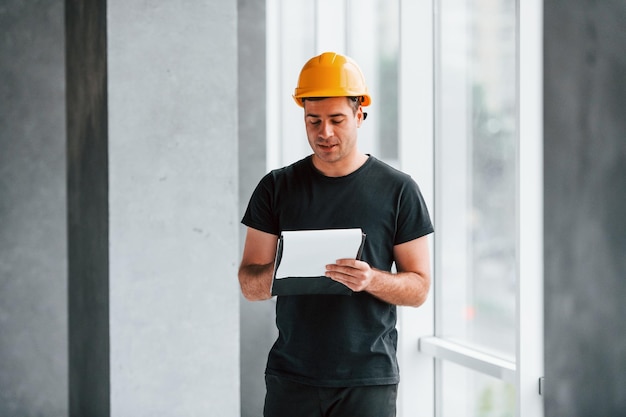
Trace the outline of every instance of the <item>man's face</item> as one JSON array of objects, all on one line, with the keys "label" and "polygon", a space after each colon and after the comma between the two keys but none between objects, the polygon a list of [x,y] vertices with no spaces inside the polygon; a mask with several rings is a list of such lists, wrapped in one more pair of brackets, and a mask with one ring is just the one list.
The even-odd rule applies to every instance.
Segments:
[{"label": "man's face", "polygon": [[309,143],[314,153],[314,162],[318,168],[335,164],[350,163],[352,158],[357,157],[357,130],[363,121],[363,114],[361,106],[355,113],[347,97],[333,97],[320,100],[305,100],[304,105],[306,130]]}]

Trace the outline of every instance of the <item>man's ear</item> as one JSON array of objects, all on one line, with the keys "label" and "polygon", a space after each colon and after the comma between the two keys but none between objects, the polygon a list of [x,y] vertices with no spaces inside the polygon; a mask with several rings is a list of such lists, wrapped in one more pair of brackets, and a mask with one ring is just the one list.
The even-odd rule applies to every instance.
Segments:
[{"label": "man's ear", "polygon": [[361,127],[362,122],[365,120],[365,114],[361,106],[359,106],[359,107],[356,114],[357,120],[357,127]]}]

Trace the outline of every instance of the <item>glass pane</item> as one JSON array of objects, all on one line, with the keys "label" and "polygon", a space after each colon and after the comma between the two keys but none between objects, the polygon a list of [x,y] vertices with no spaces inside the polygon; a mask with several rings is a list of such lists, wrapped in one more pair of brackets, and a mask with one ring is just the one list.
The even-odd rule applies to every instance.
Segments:
[{"label": "glass pane", "polygon": [[436,174],[437,216],[438,313],[437,332],[439,336],[455,339],[514,359],[516,327],[517,234],[518,220],[516,85],[516,9],[514,0],[441,0],[438,36],[437,105],[437,170]]},{"label": "glass pane", "polygon": [[[347,54],[356,60],[364,73],[372,101],[372,105],[364,109],[369,115],[359,132],[359,150],[369,153],[394,166],[398,166],[398,74],[399,52],[399,0],[360,0],[358,1],[349,1],[349,12],[347,16]],[[367,27],[371,30],[362,30]]]},{"label": "glass pane", "polygon": [[278,126],[279,143],[274,152],[278,154],[273,159],[280,165],[286,165],[311,153],[304,132],[302,110],[295,105],[291,96],[296,85],[299,72],[306,61],[314,55],[328,51],[333,51],[350,56],[356,60],[364,74],[373,100],[372,105],[364,109],[369,115],[359,132],[359,150],[370,153],[394,166],[398,166],[398,73],[399,51],[399,0],[377,0],[341,1],[327,0],[312,2],[305,0],[273,2],[274,9],[268,10],[279,23],[279,34],[273,47],[277,54],[278,88],[267,92],[270,97],[269,101],[276,100],[277,120],[268,121]]},{"label": "glass pane", "polygon": [[398,67],[399,41],[399,6],[398,1],[378,0],[377,5],[378,26],[377,30],[378,36],[376,44],[379,60],[379,67],[378,76],[376,80],[378,91],[377,98],[380,103],[378,107],[380,122],[378,126],[378,135],[380,143],[379,150],[379,157],[391,164],[397,164],[398,156]]},{"label": "glass pane", "polygon": [[315,3],[305,0],[279,1],[280,7],[278,15],[280,19],[280,43],[276,49],[279,51],[278,61],[279,65],[280,89],[273,91],[267,91],[269,95],[277,95],[280,101],[278,122],[280,130],[279,166],[287,165],[311,153],[309,145],[306,139],[302,110],[294,103],[292,95],[297,84],[299,73],[306,61],[316,54],[315,47],[315,20],[311,17],[315,15]]},{"label": "glass pane", "polygon": [[515,387],[502,381],[451,363],[442,361],[442,387],[440,407],[441,411],[441,417],[515,417],[516,400]]}]

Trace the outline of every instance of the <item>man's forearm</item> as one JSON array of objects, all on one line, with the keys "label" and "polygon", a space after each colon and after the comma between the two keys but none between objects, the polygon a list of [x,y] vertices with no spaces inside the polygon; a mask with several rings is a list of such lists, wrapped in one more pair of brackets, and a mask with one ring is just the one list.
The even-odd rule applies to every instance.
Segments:
[{"label": "man's forearm", "polygon": [[326,276],[345,285],[355,292],[365,291],[382,300],[391,304],[417,307],[424,303],[427,297],[430,285],[429,275],[418,268],[414,271],[404,271],[393,273],[372,268],[365,262],[353,259],[338,259],[335,264],[326,265]]},{"label": "man's forearm", "polygon": [[427,297],[430,285],[428,277],[424,277],[415,272],[405,272],[391,273],[379,270],[375,270],[375,275],[366,291],[378,298],[391,304],[417,307],[424,303]]},{"label": "man's forearm", "polygon": [[259,265],[253,264],[240,267],[238,276],[242,293],[247,300],[254,301],[265,300],[271,298],[271,285],[273,274],[273,262],[265,265]]}]

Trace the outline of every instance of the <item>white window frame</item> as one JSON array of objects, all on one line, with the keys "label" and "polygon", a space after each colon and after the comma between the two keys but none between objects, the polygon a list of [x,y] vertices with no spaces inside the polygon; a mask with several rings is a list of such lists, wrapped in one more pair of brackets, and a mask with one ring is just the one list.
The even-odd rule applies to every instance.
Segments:
[{"label": "white window frame", "polygon": [[[417,181],[436,227],[434,208],[434,63],[434,16],[432,3],[412,0],[400,0],[400,26],[399,99],[399,156],[400,168],[411,176]],[[425,304],[417,308],[400,307],[398,327],[399,334],[398,359],[401,371],[398,400],[398,417],[435,417],[435,362],[430,356],[418,353],[418,339],[426,335],[434,335],[435,311],[433,288]],[[432,249],[434,244],[434,237],[429,235],[429,244]],[[434,252],[431,250],[431,266]]]},{"label": "white window frame", "polygon": [[[403,380],[399,400],[401,416],[428,417],[439,416],[437,370],[441,361],[447,361],[496,378],[514,385],[517,393],[516,416],[543,417],[543,402],[540,393],[543,370],[543,235],[542,212],[543,207],[542,60],[542,0],[527,0],[517,2],[518,44],[517,68],[518,72],[517,96],[518,100],[519,170],[518,174],[519,198],[519,244],[516,325],[516,357],[514,361],[503,359],[453,341],[443,339],[435,336],[437,278],[435,270],[435,283],[431,301],[418,312],[403,310],[401,318],[400,339],[405,341],[400,348],[400,358],[403,368]],[[401,60],[400,73],[401,105],[400,124],[401,168],[418,179],[429,207],[434,207],[434,98],[434,23],[438,17],[435,3],[403,0],[401,4]],[[419,356],[434,358],[434,364],[412,357],[407,350],[417,337]],[[407,362],[412,370],[407,370]]]}]

